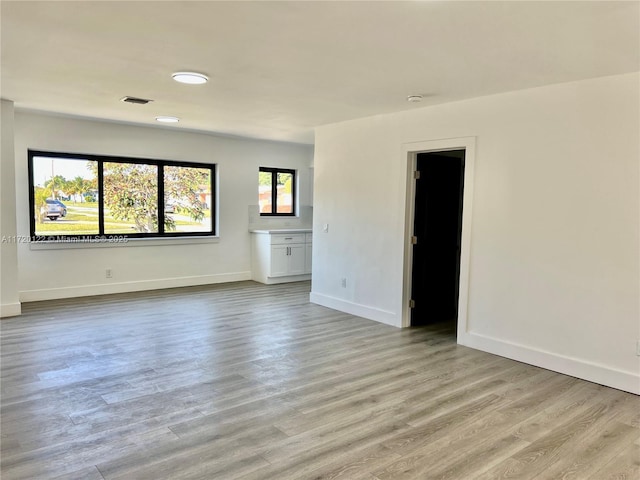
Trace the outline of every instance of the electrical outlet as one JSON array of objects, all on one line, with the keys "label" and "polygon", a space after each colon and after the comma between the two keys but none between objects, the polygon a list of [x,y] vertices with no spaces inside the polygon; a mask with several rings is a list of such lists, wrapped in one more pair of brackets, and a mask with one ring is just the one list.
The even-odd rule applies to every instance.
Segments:
[{"label": "electrical outlet", "polygon": [[341,284],[342,288],[346,288],[347,284],[347,280],[346,278],[342,278],[341,280]]},{"label": "electrical outlet", "polygon": [[105,270],[106,279],[107,278],[112,278],[112,269],[109,268]]},{"label": "electrical outlet", "polygon": [[638,340],[636,346],[636,355],[639,356],[640,356],[640,340]]},{"label": "electrical outlet", "polygon": [[329,224],[325,223],[323,226],[323,231],[324,233],[328,233],[329,229]]}]

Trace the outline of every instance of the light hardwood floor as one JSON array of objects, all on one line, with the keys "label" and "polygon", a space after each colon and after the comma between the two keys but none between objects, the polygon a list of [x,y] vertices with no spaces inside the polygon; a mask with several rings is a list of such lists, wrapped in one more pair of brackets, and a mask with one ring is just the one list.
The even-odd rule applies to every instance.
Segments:
[{"label": "light hardwood floor", "polygon": [[233,284],[25,304],[23,317],[1,321],[1,480],[27,479],[106,480],[211,479],[368,479],[640,479],[640,397],[456,345],[453,332],[445,326],[400,330],[308,303],[309,282],[268,286],[249,282]]}]

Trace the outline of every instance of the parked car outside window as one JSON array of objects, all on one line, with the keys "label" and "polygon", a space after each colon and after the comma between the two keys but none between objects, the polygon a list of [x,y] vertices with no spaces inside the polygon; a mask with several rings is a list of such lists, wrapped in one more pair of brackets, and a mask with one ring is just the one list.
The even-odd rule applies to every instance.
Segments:
[{"label": "parked car outside window", "polygon": [[65,217],[67,213],[67,209],[66,205],[62,202],[58,200],[54,199],[47,199],[47,203],[52,202],[59,205],[62,209],[62,217]]},{"label": "parked car outside window", "polygon": [[56,200],[50,199],[46,199],[46,204],[42,207],[40,212],[42,217],[45,217],[52,221],[55,221],[62,217],[66,216],[66,208],[63,203]]}]

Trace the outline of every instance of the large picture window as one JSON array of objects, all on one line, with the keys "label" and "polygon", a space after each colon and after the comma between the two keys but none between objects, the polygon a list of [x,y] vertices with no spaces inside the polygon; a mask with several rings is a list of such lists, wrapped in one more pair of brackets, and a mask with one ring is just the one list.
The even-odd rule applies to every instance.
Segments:
[{"label": "large picture window", "polygon": [[30,187],[31,235],[34,240],[58,240],[116,236],[121,237],[163,237],[215,235],[215,190],[215,165],[155,160],[45,152],[29,150],[28,154]]},{"label": "large picture window", "polygon": [[259,205],[260,215],[267,216],[295,216],[295,202],[296,174],[295,170],[264,167],[259,167]]}]

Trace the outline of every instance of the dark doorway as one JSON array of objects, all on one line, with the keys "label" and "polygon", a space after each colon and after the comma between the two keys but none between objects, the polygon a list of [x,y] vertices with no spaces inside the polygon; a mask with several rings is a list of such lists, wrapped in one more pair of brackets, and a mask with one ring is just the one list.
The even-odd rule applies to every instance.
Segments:
[{"label": "dark doorway", "polygon": [[412,275],[412,296],[411,325],[416,326],[447,322],[457,326],[462,220],[462,209],[465,156],[465,150],[454,150],[441,152],[418,153],[417,160],[414,218],[414,237]]}]

